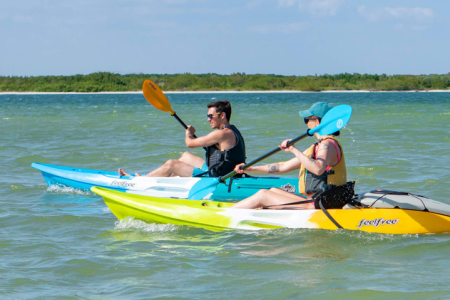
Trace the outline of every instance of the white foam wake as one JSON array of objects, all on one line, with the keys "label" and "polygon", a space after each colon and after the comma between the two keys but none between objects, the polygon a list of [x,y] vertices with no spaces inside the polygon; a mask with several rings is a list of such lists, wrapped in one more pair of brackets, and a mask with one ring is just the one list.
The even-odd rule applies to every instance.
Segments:
[{"label": "white foam wake", "polygon": [[48,192],[62,194],[75,194],[89,196],[94,194],[88,190],[84,190],[71,187],[56,185],[50,185],[46,191]]},{"label": "white foam wake", "polygon": [[116,230],[139,229],[148,232],[171,232],[176,231],[182,227],[180,226],[179,226],[171,224],[154,224],[156,223],[149,224],[144,222],[140,220],[136,220],[132,217],[128,217],[122,220],[116,221],[115,226],[115,230]]}]

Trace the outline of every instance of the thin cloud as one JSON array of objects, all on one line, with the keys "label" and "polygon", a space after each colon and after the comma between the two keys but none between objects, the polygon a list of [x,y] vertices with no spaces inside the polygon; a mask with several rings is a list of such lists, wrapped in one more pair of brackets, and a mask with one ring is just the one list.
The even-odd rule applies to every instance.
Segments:
[{"label": "thin cloud", "polygon": [[381,8],[377,8],[367,9],[365,5],[363,5],[358,7],[358,14],[366,19],[370,21],[378,21],[382,19],[387,17],[387,13],[382,9]]},{"label": "thin cloud", "polygon": [[283,34],[287,35],[290,34],[294,34],[307,29],[310,25],[307,23],[291,23],[289,24],[285,24],[263,25],[256,25],[248,28],[248,30],[254,32],[262,34]]},{"label": "thin cloud", "polygon": [[298,9],[302,12],[306,12],[314,16],[320,17],[327,16],[331,16],[335,15],[339,9],[343,4],[346,0],[315,0],[311,1],[297,0],[278,0],[278,7],[291,7],[298,4]]},{"label": "thin cloud", "polygon": [[29,23],[33,22],[34,19],[30,16],[18,15],[14,15],[12,18],[12,19],[14,22],[23,23]]},{"label": "thin cloud", "polygon": [[397,24],[393,27],[397,30],[401,30],[404,29],[404,25],[402,24]]},{"label": "thin cloud", "polygon": [[392,16],[396,18],[405,19],[414,19],[418,21],[427,21],[433,19],[433,13],[432,9],[428,8],[423,8],[419,7],[413,8],[392,8],[386,7],[385,10]]},{"label": "thin cloud", "polygon": [[[316,0],[309,2],[306,6],[306,10],[311,14],[315,16],[323,17],[324,16],[334,16],[342,5],[344,1],[342,0]],[[301,2],[298,8],[302,9],[304,7]]]},{"label": "thin cloud", "polygon": [[[169,4],[184,4],[201,3],[208,3],[208,0],[165,0],[162,2]],[[145,4],[148,4],[149,0],[143,0],[141,1]],[[160,1],[161,0],[150,0],[156,3]]]},{"label": "thin cloud", "polygon": [[290,7],[295,5],[296,1],[297,0],[278,0],[278,7]]},{"label": "thin cloud", "polygon": [[421,22],[427,22],[433,20],[434,16],[432,9],[428,8],[414,7],[416,8],[393,8],[389,7],[379,8],[368,8],[363,5],[358,7],[358,14],[363,17],[371,21],[379,21],[385,19],[394,18],[404,20],[409,20]]},{"label": "thin cloud", "polygon": [[239,10],[235,8],[221,9],[202,8],[198,8],[200,9],[190,9],[185,11],[185,13],[193,13],[206,14],[225,15],[230,15],[239,11]]},{"label": "thin cloud", "polygon": [[418,25],[410,27],[414,30],[423,31],[423,30],[427,30],[428,28],[428,26],[422,25]]},{"label": "thin cloud", "polygon": [[261,0],[254,0],[252,1],[251,1],[246,4],[246,8],[248,9],[252,9],[257,7],[261,5],[262,1],[261,3]]},{"label": "thin cloud", "polygon": [[166,0],[163,2],[170,4],[183,4],[187,2],[187,0]]}]

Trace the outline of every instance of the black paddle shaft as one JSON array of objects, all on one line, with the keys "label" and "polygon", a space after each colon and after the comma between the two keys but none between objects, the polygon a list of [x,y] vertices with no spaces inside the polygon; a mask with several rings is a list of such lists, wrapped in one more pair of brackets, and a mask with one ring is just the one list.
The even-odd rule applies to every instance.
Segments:
[{"label": "black paddle shaft", "polygon": [[[175,112],[174,113],[172,116],[174,116],[179,123],[186,129],[187,129],[187,125],[177,116]],[[208,149],[205,147],[202,148],[206,151]],[[193,137],[196,138],[198,137],[194,134]]]},{"label": "black paddle shaft", "polygon": [[[266,154],[248,163],[241,167],[242,171],[249,167],[265,159],[282,150],[282,149],[278,147]],[[291,140],[287,145],[288,147],[305,138],[313,135],[309,134],[309,130],[306,130],[308,131],[304,134],[296,138]],[[219,178],[219,181],[222,182],[231,177],[237,174],[237,171],[233,171]]]}]

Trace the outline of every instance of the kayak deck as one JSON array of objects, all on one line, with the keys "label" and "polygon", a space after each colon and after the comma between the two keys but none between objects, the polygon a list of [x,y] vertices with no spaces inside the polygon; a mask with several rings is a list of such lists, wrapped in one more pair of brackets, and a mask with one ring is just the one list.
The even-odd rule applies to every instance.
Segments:
[{"label": "kayak deck", "polygon": [[[92,191],[100,195],[116,217],[121,220],[130,216],[146,222],[155,223],[182,225],[189,225],[213,230],[234,229],[255,230],[281,228],[309,228],[333,230],[337,229],[336,225],[328,218],[322,210],[285,210],[237,209],[229,208],[233,203],[210,201],[204,201],[160,198],[129,194],[97,187],[92,187]],[[450,232],[450,216],[430,212],[393,208],[365,208],[363,209],[328,209],[328,213],[345,229],[388,234],[417,234]]]},{"label": "kayak deck", "polygon": [[60,185],[72,187],[80,189],[89,189],[94,186],[102,187],[121,191],[129,193],[168,198],[192,199],[195,200],[207,199],[226,200],[240,200],[249,197],[261,189],[269,189],[273,187],[280,188],[298,195],[298,179],[285,177],[248,177],[228,179],[224,182],[219,182],[219,178],[209,177],[151,177],[119,176],[117,172],[113,172],[97,170],[76,168],[71,167],[37,163],[33,163],[32,167],[41,171],[44,178],[49,186],[55,185],[60,186]]}]

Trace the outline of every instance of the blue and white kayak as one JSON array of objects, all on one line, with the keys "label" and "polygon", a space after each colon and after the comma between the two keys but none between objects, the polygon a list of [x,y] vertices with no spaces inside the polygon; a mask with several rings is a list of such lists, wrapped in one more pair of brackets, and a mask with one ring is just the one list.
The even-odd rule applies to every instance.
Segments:
[{"label": "blue and white kayak", "polygon": [[149,177],[119,176],[117,172],[77,168],[39,163],[32,163],[32,167],[41,171],[44,178],[49,186],[66,186],[75,188],[88,190],[94,186],[107,188],[128,193],[157,197],[174,198],[197,200],[209,199],[220,200],[241,200],[252,195],[261,189],[269,189],[273,187],[279,188],[285,190],[294,194],[298,194],[298,178],[276,177],[245,177],[241,178],[227,179],[224,183],[220,183],[218,178],[200,177]]}]

